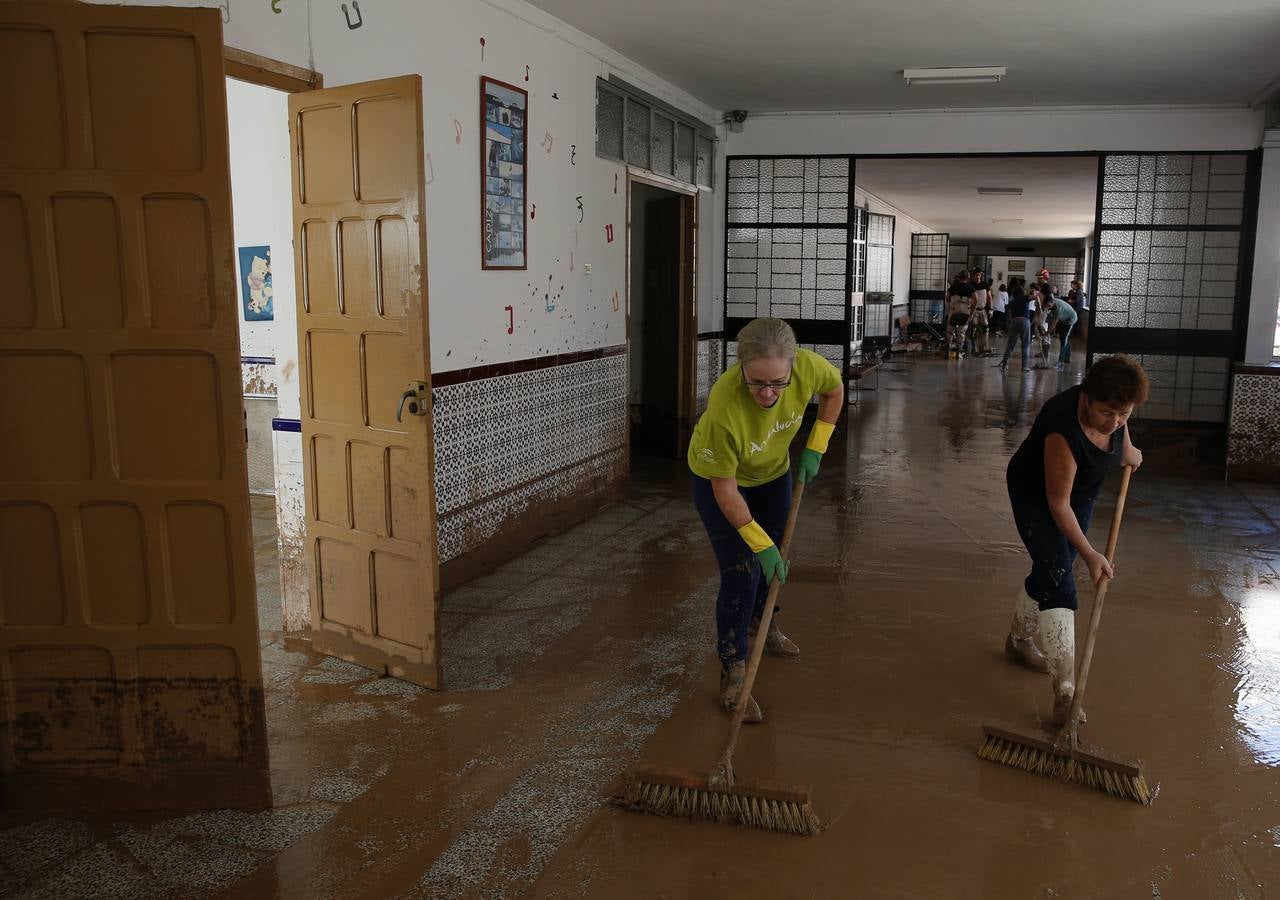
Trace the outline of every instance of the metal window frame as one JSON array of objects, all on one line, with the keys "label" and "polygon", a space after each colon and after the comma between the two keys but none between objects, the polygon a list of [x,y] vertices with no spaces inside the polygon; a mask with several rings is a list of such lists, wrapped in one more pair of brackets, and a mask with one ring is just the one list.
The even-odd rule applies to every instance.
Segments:
[{"label": "metal window frame", "polygon": [[[868,261],[871,247],[887,248],[889,252],[889,282],[888,293],[894,293],[894,274],[896,227],[896,215],[880,213],[872,213],[868,212],[868,229],[867,233]],[[889,236],[888,243],[872,242],[870,220],[871,215],[889,220]]]}]

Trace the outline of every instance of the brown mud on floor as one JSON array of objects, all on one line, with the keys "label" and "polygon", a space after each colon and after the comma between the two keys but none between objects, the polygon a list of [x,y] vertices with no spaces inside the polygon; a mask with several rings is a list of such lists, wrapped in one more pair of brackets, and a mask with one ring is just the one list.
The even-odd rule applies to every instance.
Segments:
[{"label": "brown mud on floor", "polygon": [[[440,897],[852,897],[1257,898],[1280,895],[1280,492],[1275,487],[1177,479],[1144,470],[1135,477],[1090,687],[1088,742],[1143,758],[1159,796],[1148,809],[981,761],[974,755],[984,720],[1034,728],[1049,711],[1047,679],[1007,663],[999,651],[1025,561],[1008,513],[1002,470],[1041,402],[1073,379],[1047,370],[1001,377],[982,360],[893,363],[852,412],[850,437],[837,440],[803,508],[781,622],[804,651],[799,661],[766,660],[756,692],[768,721],[743,733],[736,764],[741,776],[810,783],[826,831],[812,840],[638,815],[611,808],[605,800],[619,777],[639,761],[699,769],[713,762],[724,725],[713,704],[716,667],[711,648],[715,570],[678,466],[646,468],[627,500],[443,599],[444,692],[430,694],[346,664],[286,648],[279,637],[270,506],[256,503],[274,811],[95,819],[60,817],[0,830],[0,887],[13,896]],[[1103,493],[1091,537],[1103,541],[1112,497]]]}]

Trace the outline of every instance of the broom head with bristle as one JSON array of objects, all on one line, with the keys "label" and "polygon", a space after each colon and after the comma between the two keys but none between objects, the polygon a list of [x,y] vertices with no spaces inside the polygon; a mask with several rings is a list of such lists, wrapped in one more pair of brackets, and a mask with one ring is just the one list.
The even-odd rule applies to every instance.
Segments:
[{"label": "broom head with bristle", "polygon": [[712,786],[710,779],[674,770],[646,766],[638,769],[630,776],[623,792],[614,801],[630,809],[659,815],[703,819],[722,823],[743,825],[797,835],[816,835],[821,829],[821,824],[811,805],[809,789],[769,782],[736,782],[730,787]]},{"label": "broom head with bristle", "polygon": [[977,752],[980,758],[1027,771],[1101,790],[1112,795],[1150,806],[1153,796],[1144,778],[1140,760],[1103,755],[1097,748],[1086,748],[1077,744],[1074,748],[1062,749],[1052,737],[984,725],[984,739]]}]

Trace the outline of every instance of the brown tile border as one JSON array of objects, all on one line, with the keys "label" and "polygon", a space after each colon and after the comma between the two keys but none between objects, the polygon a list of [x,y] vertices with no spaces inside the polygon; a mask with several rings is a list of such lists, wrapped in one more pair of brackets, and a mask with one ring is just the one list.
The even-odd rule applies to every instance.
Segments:
[{"label": "brown tile border", "polygon": [[1275,376],[1280,377],[1280,363],[1274,363],[1267,365],[1252,365],[1237,362],[1232,365],[1232,374],[1249,375]]},{"label": "brown tile border", "polygon": [[724,331],[710,331],[697,333],[697,341],[714,340],[718,340],[724,337]]},{"label": "brown tile border", "polygon": [[431,374],[431,387],[444,387],[482,379],[504,376],[626,354],[626,344],[622,344],[589,350],[558,354],[466,368]]}]

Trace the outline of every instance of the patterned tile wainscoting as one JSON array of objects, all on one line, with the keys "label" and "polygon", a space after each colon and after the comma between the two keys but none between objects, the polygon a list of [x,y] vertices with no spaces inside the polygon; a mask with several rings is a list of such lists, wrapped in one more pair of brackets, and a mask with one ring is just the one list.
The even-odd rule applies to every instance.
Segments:
[{"label": "patterned tile wainscoting", "polygon": [[1243,480],[1280,481],[1280,367],[1257,367],[1237,366],[1233,374],[1233,388],[1228,437],[1227,464],[1228,477]]},{"label": "patterned tile wainscoting", "polygon": [[625,387],[627,358],[621,348],[613,348],[597,358],[463,381],[434,388],[436,487],[440,562],[448,562],[482,546],[539,504],[562,502],[578,495],[589,496],[611,487],[614,480],[625,477],[626,446]]}]

